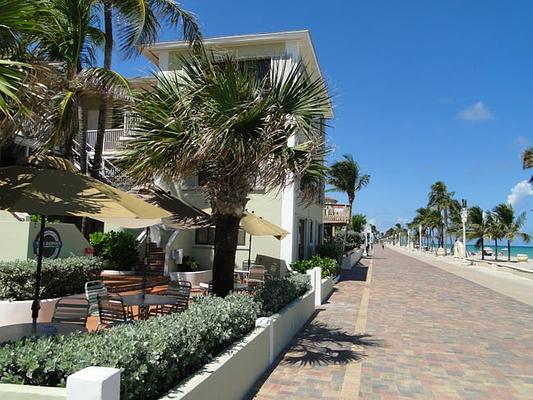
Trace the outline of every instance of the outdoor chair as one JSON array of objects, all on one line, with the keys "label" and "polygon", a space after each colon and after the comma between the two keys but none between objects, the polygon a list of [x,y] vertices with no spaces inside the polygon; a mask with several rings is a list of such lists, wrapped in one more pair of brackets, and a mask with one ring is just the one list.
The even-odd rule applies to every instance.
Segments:
[{"label": "outdoor chair", "polygon": [[133,321],[133,316],[126,312],[123,300],[121,296],[117,294],[110,293],[105,295],[99,295],[97,298],[100,321],[96,330],[116,325]]},{"label": "outdoor chair", "polygon": [[53,317],[51,322],[64,324],[79,325],[85,327],[86,325],[89,312],[89,303],[85,298],[79,297],[63,297],[55,305]]},{"label": "outdoor chair", "polygon": [[168,285],[168,287],[164,294],[168,296],[172,296],[176,300],[176,304],[170,305],[158,306],[156,309],[156,314],[159,315],[169,314],[177,312],[182,312],[188,308],[192,286],[191,282],[185,281],[171,281]]},{"label": "outdoor chair", "polygon": [[104,296],[108,293],[106,286],[100,279],[95,281],[88,281],[85,285],[85,289],[86,297],[89,303],[89,315],[98,315],[98,303],[97,299],[99,295]]},{"label": "outdoor chair", "polygon": [[250,269],[247,279],[247,284],[248,288],[253,289],[259,288],[263,286],[268,276],[268,274],[265,267],[261,265],[253,265]]}]

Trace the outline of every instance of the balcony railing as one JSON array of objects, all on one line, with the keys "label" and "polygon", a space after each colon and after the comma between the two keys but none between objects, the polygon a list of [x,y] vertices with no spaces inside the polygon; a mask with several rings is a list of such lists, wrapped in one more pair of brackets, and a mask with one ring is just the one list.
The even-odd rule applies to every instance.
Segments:
[{"label": "balcony railing", "polygon": [[349,211],[349,206],[341,204],[325,204],[323,211],[323,223],[347,224],[350,218]]},{"label": "balcony railing", "polygon": [[[122,146],[123,142],[121,139],[126,136],[126,131],[122,128],[115,129],[106,129],[104,139],[104,147],[103,152],[106,153],[113,152],[117,150]],[[96,144],[97,130],[87,130],[87,144],[94,148]]]}]

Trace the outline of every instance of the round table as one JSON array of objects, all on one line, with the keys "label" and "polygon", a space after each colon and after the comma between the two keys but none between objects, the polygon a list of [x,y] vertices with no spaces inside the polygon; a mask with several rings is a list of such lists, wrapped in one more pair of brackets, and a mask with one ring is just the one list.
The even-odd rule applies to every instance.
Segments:
[{"label": "round table", "polygon": [[140,311],[139,316],[144,319],[148,318],[148,312],[150,306],[158,306],[173,305],[177,304],[177,298],[173,296],[165,295],[141,294],[135,294],[131,295],[122,295],[123,302],[126,307],[138,306]]},{"label": "round table", "polygon": [[76,332],[87,332],[86,328],[80,325],[60,323],[37,323],[35,332],[33,329],[33,323],[24,323],[22,324],[18,324],[8,325],[0,327],[0,343],[13,341],[27,337],[36,337],[56,335],[65,335]]}]

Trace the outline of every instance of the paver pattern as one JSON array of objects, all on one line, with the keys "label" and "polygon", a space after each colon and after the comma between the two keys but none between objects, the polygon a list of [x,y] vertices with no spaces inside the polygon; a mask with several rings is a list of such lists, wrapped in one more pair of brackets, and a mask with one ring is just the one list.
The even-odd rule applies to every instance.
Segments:
[{"label": "paver pattern", "polygon": [[360,393],[359,399],[397,399],[401,398],[422,399],[533,399],[533,307],[527,305],[417,260],[389,250],[376,253],[370,295],[367,326],[367,332],[382,340],[384,344],[381,348],[370,348],[362,366]]},{"label": "paver pattern", "polygon": [[[519,302],[423,262],[387,249],[380,250],[374,255],[371,284],[355,279],[362,269],[354,268],[344,276],[330,300],[295,340],[285,354],[280,357],[278,365],[258,383],[255,398],[260,399],[413,399],[498,399],[533,399],[533,307]],[[363,290],[370,291],[365,334],[356,333],[356,323]],[[354,387],[360,389],[346,394],[346,389]]]},{"label": "paver pattern", "polygon": [[322,305],[313,319],[293,342],[288,350],[278,361],[277,367],[258,384],[258,391],[255,398],[260,399],[338,399],[341,392],[347,363],[357,362],[363,354],[353,350],[353,346],[359,344],[363,346],[371,342],[371,338],[354,334],[354,328],[361,296],[362,283],[359,279],[364,279],[364,269],[354,269],[342,273],[340,282],[336,286],[327,303]]}]

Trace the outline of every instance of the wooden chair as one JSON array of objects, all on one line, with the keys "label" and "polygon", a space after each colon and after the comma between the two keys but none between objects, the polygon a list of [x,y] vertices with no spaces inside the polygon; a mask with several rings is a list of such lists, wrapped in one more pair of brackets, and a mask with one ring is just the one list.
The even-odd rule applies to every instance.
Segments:
[{"label": "wooden chair", "polygon": [[114,326],[123,323],[131,322],[132,320],[128,315],[125,309],[123,300],[121,296],[113,293],[110,293],[106,295],[99,295],[97,298],[100,321],[98,325],[97,330],[108,327]]},{"label": "wooden chair", "polygon": [[79,297],[66,297],[60,299],[55,305],[52,323],[56,323],[78,325],[85,327],[86,325],[89,312],[89,303],[85,298]]},{"label": "wooden chair", "polygon": [[246,283],[249,288],[254,289],[259,288],[263,286],[267,277],[267,272],[265,267],[261,265],[255,265],[250,268]]},{"label": "wooden chair", "polygon": [[87,300],[89,304],[89,315],[98,315],[99,312],[98,307],[98,302],[97,300],[98,296],[103,296],[107,295],[108,291],[104,283],[99,280],[95,280],[97,281],[92,281],[86,282],[85,287],[85,291]]},{"label": "wooden chair", "polygon": [[168,305],[160,306],[156,308],[156,314],[161,315],[168,314],[176,312],[182,312],[188,308],[192,286],[191,282],[185,281],[171,281],[168,285],[167,289],[163,295],[171,296],[176,302],[172,305]]}]

